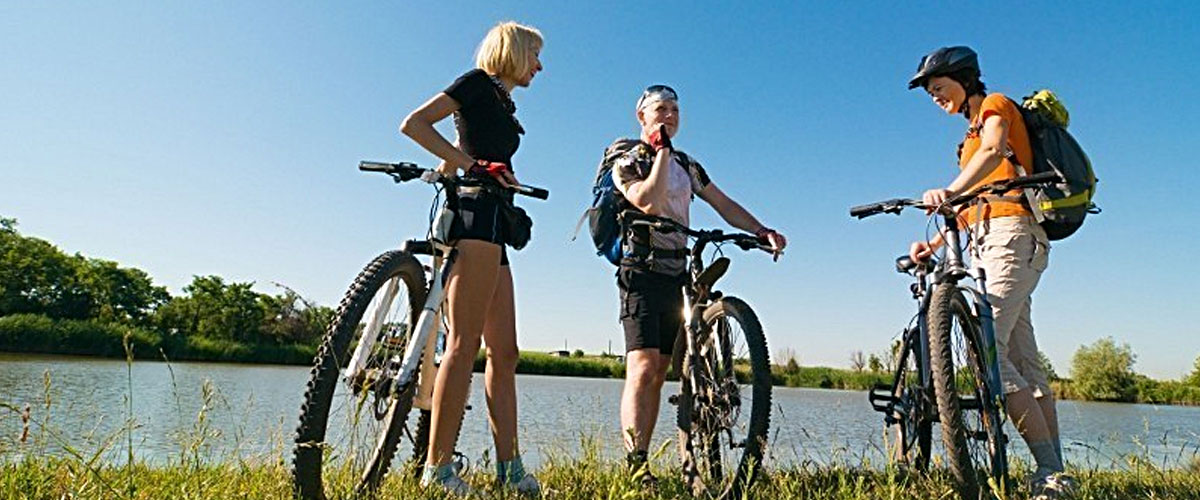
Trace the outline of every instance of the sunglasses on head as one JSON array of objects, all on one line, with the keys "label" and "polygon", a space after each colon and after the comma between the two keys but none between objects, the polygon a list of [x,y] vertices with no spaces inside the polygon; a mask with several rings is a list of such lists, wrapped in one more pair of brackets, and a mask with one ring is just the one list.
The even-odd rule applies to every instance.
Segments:
[{"label": "sunglasses on head", "polygon": [[640,109],[645,102],[652,100],[671,100],[678,101],[679,99],[675,90],[667,85],[657,84],[647,87],[638,101],[637,108]]}]

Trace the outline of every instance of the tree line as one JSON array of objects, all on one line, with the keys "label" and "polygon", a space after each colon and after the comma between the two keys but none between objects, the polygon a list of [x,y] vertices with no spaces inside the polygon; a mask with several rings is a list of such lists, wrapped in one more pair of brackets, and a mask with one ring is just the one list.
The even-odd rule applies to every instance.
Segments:
[{"label": "tree line", "polygon": [[197,276],[175,296],[140,269],[122,266],[112,261],[65,253],[47,241],[18,233],[16,220],[0,217],[0,350],[111,355],[124,337],[132,335],[139,347],[138,355],[170,356],[179,359],[211,359],[249,361],[309,362],[332,316],[332,309],[311,303],[290,288],[280,285],[281,292],[273,295],[254,291],[254,282],[229,282],[218,276]]}]

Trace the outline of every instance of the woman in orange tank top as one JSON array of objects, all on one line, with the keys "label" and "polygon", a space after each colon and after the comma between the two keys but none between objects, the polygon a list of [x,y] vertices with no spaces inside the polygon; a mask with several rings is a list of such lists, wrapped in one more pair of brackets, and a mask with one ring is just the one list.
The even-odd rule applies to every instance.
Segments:
[{"label": "woman in orange tank top", "polygon": [[[988,299],[992,306],[1002,385],[1007,398],[1006,410],[1036,460],[1037,469],[1030,481],[1033,499],[1053,499],[1075,488],[1074,480],[1064,474],[1055,399],[1039,359],[1031,318],[1032,293],[1048,263],[1049,241],[1018,192],[982,199],[964,210],[960,218],[973,234],[972,256],[976,265],[984,269]],[[927,190],[922,197],[926,205],[938,206],[950,198],[982,185],[1024,174],[1019,165],[1032,165],[1032,153],[1025,125],[1014,102],[1000,93],[988,94],[982,81],[976,53],[968,47],[942,47],[923,58],[908,88],[922,87],[946,114],[961,114],[968,122],[967,134],[959,147],[959,172],[946,187]],[[916,241],[910,246],[910,257],[918,261],[926,259],[944,242],[940,234],[931,241]]]}]

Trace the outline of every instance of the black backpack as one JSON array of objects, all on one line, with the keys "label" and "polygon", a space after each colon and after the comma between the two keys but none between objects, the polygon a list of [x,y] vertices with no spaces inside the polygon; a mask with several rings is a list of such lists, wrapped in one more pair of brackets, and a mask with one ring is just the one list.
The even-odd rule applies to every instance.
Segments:
[{"label": "black backpack", "polygon": [[1097,182],[1090,160],[1079,144],[1066,129],[1069,122],[1069,116],[1066,109],[1051,91],[1042,89],[1023,99],[1023,103],[1012,102],[1020,112],[1028,133],[1033,156],[1032,166],[1020,166],[1013,154],[1009,159],[1025,170],[1027,175],[1045,172],[1055,172],[1064,179],[1063,183],[1027,189],[1025,194],[1036,220],[1040,223],[1050,240],[1062,240],[1077,231],[1089,213],[1099,213],[1100,209],[1092,202]]}]

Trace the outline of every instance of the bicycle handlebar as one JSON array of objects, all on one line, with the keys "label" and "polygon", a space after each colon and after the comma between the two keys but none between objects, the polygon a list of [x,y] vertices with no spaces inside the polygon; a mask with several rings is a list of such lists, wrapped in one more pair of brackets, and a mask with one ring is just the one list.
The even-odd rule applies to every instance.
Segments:
[{"label": "bicycle handlebar", "polygon": [[929,206],[924,204],[923,200],[898,198],[865,205],[855,206],[850,209],[850,215],[860,219],[883,213],[899,214],[905,207],[914,207],[923,209],[952,207],[965,204],[985,194],[1001,194],[1015,189],[1044,184],[1056,184],[1065,182],[1061,176],[1054,172],[1044,172],[1037,174],[999,181],[985,185],[960,195],[955,196],[945,201],[941,207]]},{"label": "bicycle handlebar", "polygon": [[462,177],[449,177],[441,174],[435,170],[423,168],[411,162],[392,163],[371,161],[360,161],[359,167],[360,171],[384,173],[392,177],[397,182],[405,182],[420,178],[431,183],[437,182],[450,187],[469,186],[495,187],[533,198],[544,200],[548,199],[549,191],[545,189],[526,185],[521,185],[504,188],[489,180],[484,180]]},{"label": "bicycle handlebar", "polygon": [[721,230],[696,230],[688,227],[670,218],[628,211],[620,215],[631,225],[645,225],[664,233],[673,232],[679,232],[703,242],[731,242],[740,248],[747,251],[757,249],[773,253],[773,247],[768,244],[764,244],[757,236],[746,233],[725,233]]}]

